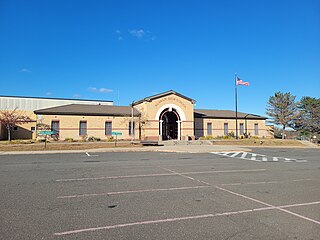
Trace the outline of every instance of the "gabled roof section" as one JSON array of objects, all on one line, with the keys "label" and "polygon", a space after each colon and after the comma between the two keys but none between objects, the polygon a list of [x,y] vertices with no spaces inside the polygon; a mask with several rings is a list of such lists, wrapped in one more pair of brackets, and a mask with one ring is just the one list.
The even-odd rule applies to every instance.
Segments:
[{"label": "gabled roof section", "polygon": [[189,101],[193,104],[196,102],[195,100],[185,96],[175,91],[171,90],[158,94],[147,97],[133,103],[133,105],[135,105],[139,104],[143,102],[150,102],[156,99],[160,98],[173,94],[185,99]]},{"label": "gabled roof section", "polygon": [[[67,105],[36,110],[34,112],[35,114],[46,115],[71,115],[92,116],[131,116],[131,107],[127,106],[114,106],[108,105],[76,104],[71,104]],[[134,116],[140,116],[140,112],[138,110],[134,109]]]},{"label": "gabled roof section", "polygon": [[[235,111],[227,110],[218,110],[200,109],[195,109],[194,112],[194,117],[197,118],[217,118],[224,119],[226,118],[231,119],[235,119],[236,117],[236,113]],[[238,113],[237,115],[238,119],[251,119],[264,120],[268,118],[259,115],[251,114],[239,112]]]}]

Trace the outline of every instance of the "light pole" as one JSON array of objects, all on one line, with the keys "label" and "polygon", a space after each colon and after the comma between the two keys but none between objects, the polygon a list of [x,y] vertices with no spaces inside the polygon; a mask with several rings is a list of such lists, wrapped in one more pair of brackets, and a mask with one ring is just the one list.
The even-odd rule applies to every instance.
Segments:
[{"label": "light pole", "polygon": [[131,144],[133,144],[134,140],[134,130],[133,126],[134,122],[134,106],[133,108],[134,101],[132,101],[131,108],[131,126],[130,130],[131,134]]}]

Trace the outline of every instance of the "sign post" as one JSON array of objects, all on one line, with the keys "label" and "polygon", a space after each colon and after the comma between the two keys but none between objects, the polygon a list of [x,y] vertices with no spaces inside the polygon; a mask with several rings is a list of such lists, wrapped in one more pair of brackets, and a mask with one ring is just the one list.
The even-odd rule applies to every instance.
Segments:
[{"label": "sign post", "polygon": [[112,135],[116,136],[115,144],[115,148],[117,145],[117,137],[118,135],[122,135],[122,133],[120,132],[112,132]]},{"label": "sign post", "polygon": [[44,135],[45,141],[45,150],[47,146],[47,139],[48,135],[52,135],[56,133],[53,131],[47,130],[43,130],[45,131],[41,131],[40,130],[39,135]]}]

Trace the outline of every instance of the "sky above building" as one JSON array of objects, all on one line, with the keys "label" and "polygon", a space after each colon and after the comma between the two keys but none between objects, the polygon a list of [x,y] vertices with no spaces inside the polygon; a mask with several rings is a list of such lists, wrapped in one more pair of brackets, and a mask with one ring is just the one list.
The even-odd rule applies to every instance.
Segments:
[{"label": "sky above building", "polygon": [[209,0],[163,0],[159,1],[141,0],[37,0],[1,0],[0,5],[0,95],[113,100],[116,105],[127,105],[136,100],[172,89],[197,101],[196,108],[235,110],[235,72],[242,80],[250,82],[250,86],[238,86],[238,111],[266,115],[265,110],[269,97],[278,91],[291,93],[299,99],[303,96],[320,97],[320,1],[316,0],[227,0],[223,1]]}]

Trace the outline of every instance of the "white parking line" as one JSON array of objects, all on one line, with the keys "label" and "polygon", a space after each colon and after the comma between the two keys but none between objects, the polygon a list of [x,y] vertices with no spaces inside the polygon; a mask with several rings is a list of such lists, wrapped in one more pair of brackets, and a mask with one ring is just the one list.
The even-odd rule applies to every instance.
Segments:
[{"label": "white parking line", "polygon": [[[234,195],[250,200],[264,205],[282,211],[300,218],[317,224],[320,225],[320,221],[318,221],[314,219],[298,214],[293,212],[283,208],[286,208],[284,207],[277,207],[271,204],[269,204],[260,200],[241,194],[216,186],[216,188]],[[293,205],[288,205],[291,207],[293,207]],[[303,206],[301,203],[299,206]],[[305,205],[310,205],[309,203]]]},{"label": "white parking line", "polygon": [[[127,223],[112,225],[108,225],[99,227],[89,228],[78,229],[55,233],[52,235],[59,236],[68,235],[81,233],[86,232],[91,232],[101,230],[107,230],[120,228],[127,227],[145,225],[164,223],[182,221],[193,220],[197,219],[210,218],[224,216],[228,216],[248,213],[252,213],[260,211],[275,210],[279,210],[290,214],[317,224],[320,224],[320,222],[304,216],[292,212],[284,208],[300,206],[306,206],[311,205],[320,204],[320,201],[314,202],[295,204],[279,206],[275,206],[258,201],[259,202],[265,205],[269,206],[265,207],[235,211],[219,213],[189,216],[175,218],[171,218],[151,220],[135,222]],[[257,201],[257,200],[250,198],[248,199],[252,200]],[[240,196],[245,197],[245,196],[240,194]],[[234,194],[234,192],[231,193]]]},{"label": "white parking line", "polygon": [[101,193],[83,194],[78,195],[60,196],[56,198],[60,199],[70,198],[89,197],[94,196],[113,195],[125,194],[134,193],[140,193],[151,192],[168,191],[183,190],[198,189],[211,187],[212,186],[202,186],[184,187],[167,188],[153,189],[147,189],[133,190],[125,191],[111,192]]},{"label": "white parking line", "polygon": [[184,172],[180,173],[176,172],[168,173],[145,174],[138,175],[134,175],[114,176],[104,176],[98,177],[82,178],[62,179],[55,180],[58,182],[79,181],[93,180],[112,179],[133,178],[146,177],[168,176],[172,176],[184,174],[193,175],[201,174],[220,173],[228,173],[247,172],[255,172],[266,171],[266,169],[245,169],[243,170],[228,170],[212,171],[192,172]]},{"label": "white parking line", "polygon": [[[260,154],[258,154],[250,152],[235,152],[237,153],[231,152],[212,152],[210,153],[222,156],[226,156],[232,158],[237,158],[251,161],[264,162],[279,162],[280,160],[287,163],[290,162],[295,162],[299,163],[303,162],[307,162],[307,160],[299,160],[291,158],[283,157],[273,157]],[[241,156],[238,155],[241,154]]]},{"label": "white parking line", "polygon": [[[320,222],[314,219],[310,218],[304,216],[290,211],[279,207],[277,207],[273,205],[262,201],[245,195],[220,187],[216,185],[214,185],[204,182],[205,183],[208,185],[214,186],[216,188],[234,195],[237,196],[253,201],[264,205],[268,207],[271,207],[286,213],[293,215],[302,219],[308,220],[309,221],[320,225]],[[184,174],[180,174],[181,176],[185,177],[187,177],[182,175]]]},{"label": "white parking line", "polygon": [[[152,189],[146,189],[130,190],[124,191],[110,192],[96,193],[80,194],[61,196],[56,197],[59,199],[68,199],[72,198],[89,197],[97,196],[114,195],[124,194],[139,193],[153,192],[170,191],[177,191],[182,190],[199,189],[211,187],[215,187],[204,181],[198,180],[193,178],[192,180],[195,181],[205,184],[205,186],[195,186],[183,187],[179,187]],[[270,184],[280,183],[295,182],[306,181],[310,181],[313,179],[294,179],[296,180],[275,181],[255,182],[233,183],[217,184],[217,186],[230,186],[249,185]],[[181,175],[182,177],[186,177],[187,176]]]}]

